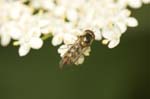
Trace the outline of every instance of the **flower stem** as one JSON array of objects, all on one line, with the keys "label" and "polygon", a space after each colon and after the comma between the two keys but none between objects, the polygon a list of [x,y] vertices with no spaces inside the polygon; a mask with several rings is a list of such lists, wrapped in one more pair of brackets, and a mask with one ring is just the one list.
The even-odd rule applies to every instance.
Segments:
[{"label": "flower stem", "polygon": [[46,40],[51,37],[52,37],[52,34],[50,33],[45,35],[44,34],[41,38],[42,40]]}]

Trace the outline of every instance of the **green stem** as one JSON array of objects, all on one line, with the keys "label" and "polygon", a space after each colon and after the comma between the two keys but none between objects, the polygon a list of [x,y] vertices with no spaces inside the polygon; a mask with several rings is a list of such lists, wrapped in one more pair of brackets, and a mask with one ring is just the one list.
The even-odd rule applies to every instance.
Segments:
[{"label": "green stem", "polygon": [[46,35],[44,35],[40,38],[43,40],[46,40],[51,37],[52,37],[52,34],[50,33]]}]

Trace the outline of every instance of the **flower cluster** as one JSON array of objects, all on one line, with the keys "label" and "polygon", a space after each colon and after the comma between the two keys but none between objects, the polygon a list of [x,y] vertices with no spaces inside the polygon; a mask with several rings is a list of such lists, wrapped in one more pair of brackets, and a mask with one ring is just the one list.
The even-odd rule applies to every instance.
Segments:
[{"label": "flower cluster", "polygon": [[[31,48],[34,49],[40,49],[43,44],[44,38],[52,37],[52,45],[55,46],[62,44],[58,50],[62,58],[65,51],[60,51],[61,47],[69,44],[73,44],[78,38],[78,36],[83,35],[84,30],[88,29],[94,32],[96,42],[97,41],[101,41],[103,45],[108,45],[109,48],[114,48],[119,44],[121,35],[127,31],[127,27],[136,27],[138,24],[137,20],[131,16],[131,11],[126,7],[136,8],[140,8],[144,2],[144,4],[149,4],[150,0],[0,0],[0,38],[0,42],[2,46],[7,46],[12,39],[15,46],[19,46],[19,52],[18,50],[20,56],[24,56],[28,54]],[[88,53],[91,51],[89,49]],[[83,60],[83,58],[79,60]]]}]

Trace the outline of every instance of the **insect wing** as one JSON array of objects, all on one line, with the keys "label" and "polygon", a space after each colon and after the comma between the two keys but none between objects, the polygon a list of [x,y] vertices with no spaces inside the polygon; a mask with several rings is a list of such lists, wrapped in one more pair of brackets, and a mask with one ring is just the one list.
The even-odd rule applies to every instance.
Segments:
[{"label": "insect wing", "polygon": [[79,51],[79,54],[72,60],[72,64],[73,62],[75,64],[78,60],[84,53],[89,47],[90,46],[83,48]]},{"label": "insect wing", "polygon": [[62,68],[64,68],[62,67],[66,64],[70,64],[71,62],[70,57],[69,57],[66,56],[62,58],[59,64],[59,67]]}]

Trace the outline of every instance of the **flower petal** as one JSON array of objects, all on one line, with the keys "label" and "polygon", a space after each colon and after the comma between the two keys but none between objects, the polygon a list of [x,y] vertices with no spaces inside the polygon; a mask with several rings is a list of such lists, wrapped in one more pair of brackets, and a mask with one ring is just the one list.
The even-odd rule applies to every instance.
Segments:
[{"label": "flower petal", "polygon": [[124,33],[127,29],[127,27],[125,23],[121,22],[117,22],[116,24],[118,27],[121,33]]},{"label": "flower petal", "polygon": [[138,24],[138,22],[135,18],[131,17],[127,19],[127,25],[130,27],[136,27]]},{"label": "flower petal", "polygon": [[109,40],[111,40],[114,33],[114,31],[107,29],[103,29],[102,34],[103,37]]},{"label": "flower petal", "polygon": [[21,31],[17,28],[11,28],[10,35],[12,38],[16,40],[20,38],[21,36]]},{"label": "flower petal", "polygon": [[62,36],[63,35],[57,34],[59,35],[55,35],[52,40],[52,45],[56,46],[61,44],[63,39]]},{"label": "flower petal", "polygon": [[19,56],[24,56],[28,54],[30,50],[30,49],[29,45],[25,44],[24,44],[20,46],[19,49]]},{"label": "flower petal", "polygon": [[101,34],[100,29],[96,28],[91,30],[93,31],[95,36],[95,40],[99,40],[98,41],[102,39],[102,38]]},{"label": "flower petal", "polygon": [[64,43],[67,44],[73,44],[77,39],[78,38],[74,35],[72,35],[68,33],[64,34]]},{"label": "flower petal", "polygon": [[113,48],[117,46],[119,44],[120,40],[113,40],[109,42],[108,46],[109,48]]},{"label": "flower petal", "polygon": [[9,35],[7,34],[1,34],[1,44],[2,46],[6,46],[10,43],[11,39]]},{"label": "flower petal", "polygon": [[142,0],[144,4],[149,4],[150,2],[150,0]]},{"label": "flower petal", "polygon": [[71,21],[76,21],[78,16],[77,13],[77,11],[73,9],[69,9],[71,10],[68,10],[67,14],[67,18]]},{"label": "flower petal", "polygon": [[140,8],[142,5],[142,0],[128,0],[128,3],[130,7],[135,8]]},{"label": "flower petal", "polygon": [[42,47],[43,43],[43,42],[40,38],[36,38],[34,37],[30,40],[29,45],[30,43],[31,48],[36,49],[40,49]]}]

